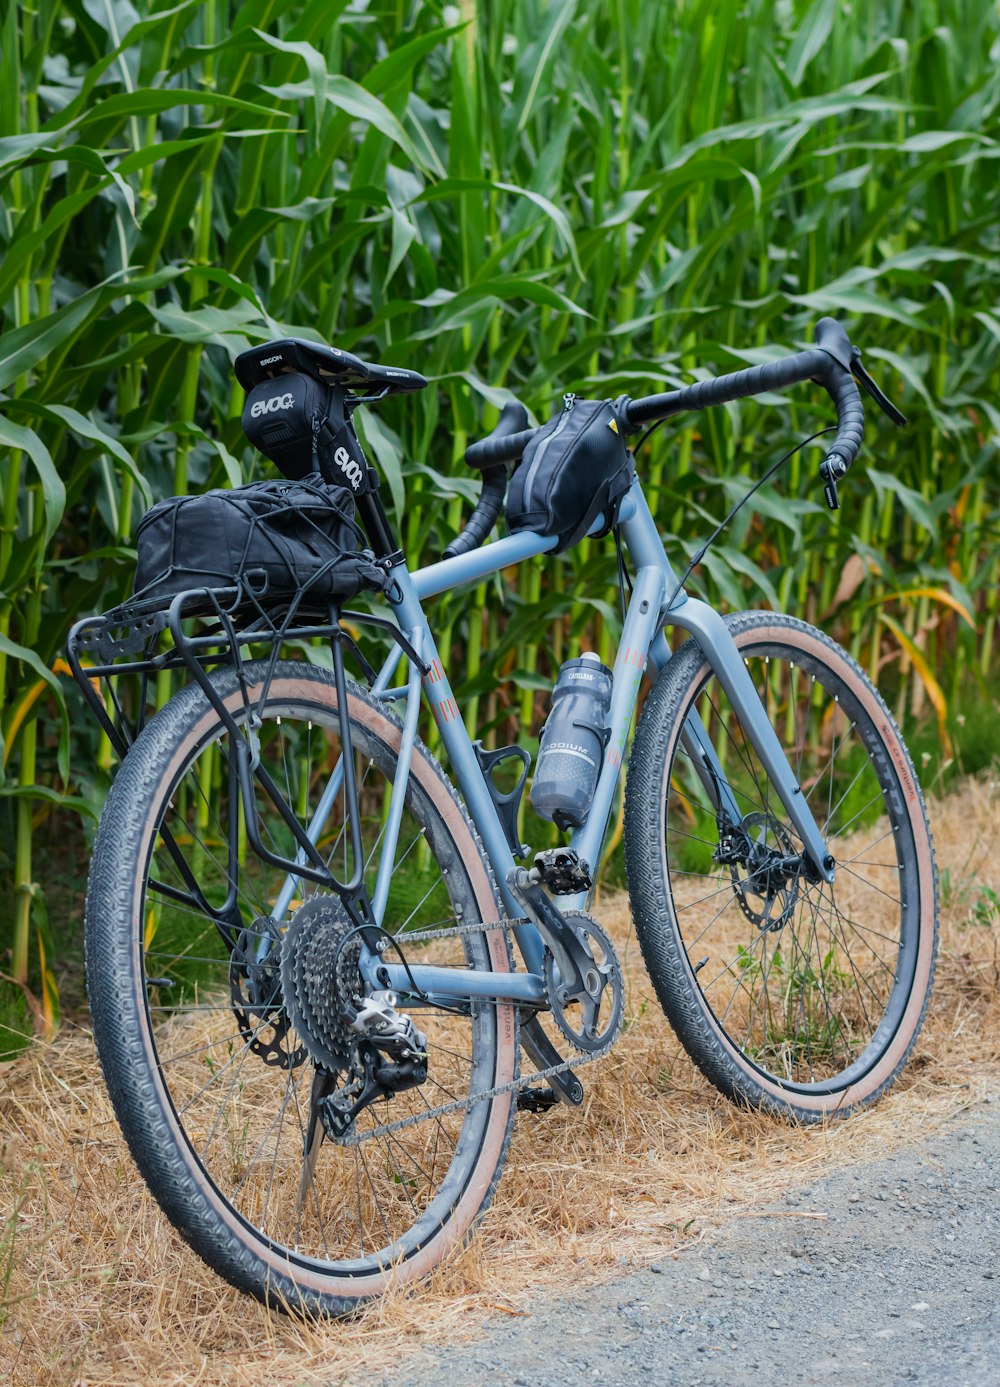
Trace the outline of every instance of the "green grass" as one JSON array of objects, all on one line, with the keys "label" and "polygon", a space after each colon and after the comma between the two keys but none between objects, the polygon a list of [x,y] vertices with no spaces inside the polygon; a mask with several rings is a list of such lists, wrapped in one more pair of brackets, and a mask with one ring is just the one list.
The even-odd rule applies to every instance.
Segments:
[{"label": "green grass", "polygon": [[0,980],[0,1063],[11,1059],[27,1045],[33,1033],[33,1029],[30,1012],[23,990],[8,982]]}]

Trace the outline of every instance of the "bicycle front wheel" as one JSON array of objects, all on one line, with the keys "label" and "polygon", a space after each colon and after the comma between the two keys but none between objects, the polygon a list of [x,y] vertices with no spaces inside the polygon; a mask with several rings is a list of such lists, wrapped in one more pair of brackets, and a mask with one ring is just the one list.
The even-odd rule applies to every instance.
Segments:
[{"label": "bicycle front wheel", "polygon": [[[347,1054],[352,1037],[335,1006],[341,969],[350,967],[350,922],[337,897],[262,861],[247,844],[247,820],[229,759],[230,735],[201,689],[190,685],[153,718],[131,749],[114,781],[97,834],[87,896],[87,970],[96,1043],[115,1109],[137,1164],[171,1221],[201,1256],[233,1284],[274,1305],[320,1315],[345,1313],[363,1299],[430,1271],[466,1234],[495,1191],[515,1113],[510,1085],[517,1072],[517,1020],[511,1005],[474,1001],[452,1009],[413,1008],[413,1019],[427,1038],[426,1080],[372,1103],[357,1115],[348,1141],[330,1138],[318,1116],[322,1097],[353,1094],[350,1075],[315,1059],[315,1032]],[[501,917],[495,884],[474,828],[436,762],[419,742],[414,752],[383,925],[400,940],[411,962],[506,973],[512,966],[504,932],[457,929]],[[245,698],[231,669],[213,676],[219,694],[238,723],[255,714],[261,763],[300,822],[307,825],[342,755],[334,676],[303,663],[281,662],[264,694],[264,665],[247,666]],[[370,890],[380,858],[401,733],[400,722],[365,691],[348,685],[351,749],[360,801],[363,865]],[[317,844],[341,880],[351,872],[353,849],[341,795],[331,806]],[[287,821],[255,781],[255,808],[262,846],[277,857],[294,858],[295,841]],[[312,932],[291,973],[309,978],[312,1045],[299,1030],[305,1011],[287,1004],[290,941],[302,938],[307,916]]]},{"label": "bicycle front wheel", "polygon": [[[688,641],[660,674],[637,727],[627,781],[625,843],[629,890],[641,949],[660,1002],[690,1056],[712,1082],[735,1101],[807,1121],[843,1114],[875,1100],[893,1082],[909,1056],[924,1018],[933,977],[937,932],[936,872],[925,809],[911,760],[886,705],[855,662],[823,633],[789,616],[752,611],[728,618],[729,628],[836,863],[834,884],[811,880],[800,860],[802,845],[732,705],[694,640]],[[719,812],[691,756],[685,721],[694,715],[707,731],[738,810],[738,824]]]}]

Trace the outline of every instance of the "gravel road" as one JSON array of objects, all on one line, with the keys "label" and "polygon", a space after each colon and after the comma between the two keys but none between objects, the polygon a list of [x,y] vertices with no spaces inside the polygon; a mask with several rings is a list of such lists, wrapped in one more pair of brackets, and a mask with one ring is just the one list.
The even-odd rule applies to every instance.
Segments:
[{"label": "gravel road", "polygon": [[520,1302],[529,1313],[518,1319],[498,1315],[483,1321],[480,1338],[458,1348],[422,1351],[382,1379],[383,1387],[477,1387],[490,1381],[509,1387],[558,1387],[581,1382],[727,1387],[748,1384],[932,1384],[936,1387],[996,1387],[1000,1380],[1000,1097],[937,1126],[924,1142],[881,1161],[835,1172],[750,1216],[736,1217],[692,1250],[565,1299],[549,1294]]}]

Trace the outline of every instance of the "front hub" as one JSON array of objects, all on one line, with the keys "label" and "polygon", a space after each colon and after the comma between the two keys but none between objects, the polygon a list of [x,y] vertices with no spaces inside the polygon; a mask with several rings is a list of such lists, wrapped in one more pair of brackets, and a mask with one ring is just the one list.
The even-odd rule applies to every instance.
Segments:
[{"label": "front hub", "polygon": [[803,868],[803,858],[796,850],[790,831],[769,813],[756,812],[746,815],[738,832],[739,848],[731,841],[726,856],[716,855],[728,865],[736,899],[744,916],[763,932],[780,930],[793,916],[799,897],[799,883]]}]

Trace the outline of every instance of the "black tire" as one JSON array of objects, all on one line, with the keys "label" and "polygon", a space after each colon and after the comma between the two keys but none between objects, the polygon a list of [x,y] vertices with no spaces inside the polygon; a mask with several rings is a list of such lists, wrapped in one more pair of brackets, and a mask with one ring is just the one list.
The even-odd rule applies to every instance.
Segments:
[{"label": "black tire", "polygon": [[[311,1107],[310,1085],[316,1070],[282,1007],[270,1011],[245,1001],[249,972],[236,970],[218,927],[204,914],[176,904],[148,883],[184,884],[160,831],[166,821],[209,900],[225,849],[210,820],[224,814],[214,799],[226,793],[221,723],[201,689],[184,688],[144,729],[115,778],[99,825],[88,882],[86,917],[87,975],[96,1044],[115,1110],[137,1165],[169,1219],[200,1256],[231,1283],[274,1306],[318,1317],[348,1313],[362,1300],[427,1273],[464,1239],[494,1194],[509,1142],[516,1103],[510,1091],[433,1121],[422,1120],[426,1108],[488,1091],[517,1077],[518,1041],[514,1007],[473,1003],[469,1017],[415,1010],[414,1019],[430,1036],[429,1082],[364,1111],[356,1122],[371,1141],[354,1149],[317,1138],[308,1166],[302,1155]],[[416,827],[408,869],[397,854],[386,924],[391,930],[499,919],[503,915],[490,869],[474,828],[440,767],[418,740],[413,756],[405,813]],[[327,743],[336,735],[336,692],[332,673],[302,663],[280,662],[264,707],[258,707],[264,665],[247,666],[251,706],[263,716],[262,753],[289,778],[290,802],[310,799],[316,764],[334,765]],[[348,685],[352,740],[359,765],[391,782],[402,726],[376,698]],[[432,953],[428,961],[504,972],[513,967],[505,935],[497,929],[412,946]],[[250,931],[266,932],[277,886],[286,876],[241,847],[239,917]],[[244,705],[233,673],[212,676],[229,709],[242,722]],[[416,1112],[421,1120],[388,1136],[384,1124]],[[395,915],[392,901],[409,891]]]},{"label": "black tire", "polygon": [[[693,1061],[722,1092],[738,1103],[807,1122],[842,1115],[877,1100],[906,1064],[927,1011],[937,947],[937,884],[933,850],[924,804],[910,758],[886,705],[856,663],[826,635],[796,619],[767,612],[747,612],[726,619],[739,648],[838,864],[834,885],[810,882],[801,868],[784,871],[802,846],[696,641],[688,640],[660,673],[639,721],[629,762],[624,833],[628,885],[640,946],[660,1003]],[[729,763],[724,767],[747,826],[742,848],[720,847],[719,818],[681,738],[684,721],[694,710]]]}]

